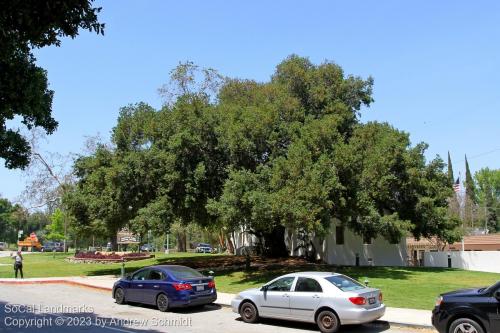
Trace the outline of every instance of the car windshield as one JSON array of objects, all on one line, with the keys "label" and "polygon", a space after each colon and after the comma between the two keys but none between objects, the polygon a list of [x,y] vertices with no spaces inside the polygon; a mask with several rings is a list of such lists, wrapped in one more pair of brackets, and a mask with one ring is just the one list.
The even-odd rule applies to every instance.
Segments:
[{"label": "car windshield", "polygon": [[334,285],[338,288],[343,291],[350,291],[357,290],[365,288],[362,284],[344,275],[333,275],[335,276],[331,276],[324,278],[328,281]]},{"label": "car windshield", "polygon": [[179,266],[180,267],[172,267],[168,268],[169,273],[176,279],[186,279],[199,278],[204,276],[199,272],[193,269],[192,268]]}]

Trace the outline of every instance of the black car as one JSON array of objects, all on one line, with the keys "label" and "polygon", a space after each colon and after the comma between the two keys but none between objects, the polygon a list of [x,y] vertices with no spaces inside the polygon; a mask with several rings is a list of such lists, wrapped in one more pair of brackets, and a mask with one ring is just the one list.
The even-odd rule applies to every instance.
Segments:
[{"label": "black car", "polygon": [[500,282],[498,282],[490,287],[461,290],[441,294],[436,301],[436,305],[433,311],[432,318],[432,325],[441,333],[500,333]]}]

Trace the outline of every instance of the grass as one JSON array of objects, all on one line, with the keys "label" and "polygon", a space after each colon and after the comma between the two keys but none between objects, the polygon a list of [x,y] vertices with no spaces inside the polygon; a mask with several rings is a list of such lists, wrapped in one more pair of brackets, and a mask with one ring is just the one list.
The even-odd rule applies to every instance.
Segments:
[{"label": "grass", "polygon": [[[98,263],[93,264],[89,263],[69,263],[63,259],[73,254],[61,253],[37,253],[23,256],[23,269],[25,278],[48,277],[81,276],[114,275],[119,275],[121,271],[121,263],[104,264]],[[213,257],[219,255],[213,255],[190,253],[179,253],[171,254],[157,253],[155,258],[126,262],[126,272],[132,272],[145,266],[167,263],[181,259],[186,260],[192,260],[198,257]],[[0,278],[9,278],[14,277],[13,265],[6,266],[0,265]],[[6,258],[0,258],[0,264],[13,263],[13,259],[8,257]]]},{"label": "grass", "polygon": [[[367,278],[371,287],[379,288],[383,291],[385,303],[390,307],[410,308],[432,310],[436,297],[441,293],[457,289],[486,286],[500,280],[500,274],[468,271],[454,269],[397,267],[331,267],[331,270],[348,275],[362,282]],[[246,272],[242,271],[228,272],[216,276],[217,290],[234,293],[247,288],[259,287],[271,279],[284,273],[298,271],[292,267],[284,270],[268,270],[264,272]]]},{"label": "grass", "polygon": [[[274,277],[290,272],[302,270],[329,270],[339,272],[350,276],[362,282],[367,278],[370,282],[370,286],[382,289],[386,305],[394,307],[425,309],[432,309],[435,299],[440,293],[462,288],[486,286],[500,280],[500,274],[468,271],[455,269],[435,268],[387,267],[335,267],[320,265],[316,266],[291,264],[278,265],[273,264],[245,271],[237,268],[222,270],[216,270],[216,282],[218,290],[222,292],[235,293],[248,288],[259,287]],[[66,254],[57,253],[54,258],[52,254],[33,254],[24,256],[25,277],[41,277],[64,276],[120,274],[121,264],[93,264],[71,263],[65,261]],[[126,271],[131,272],[139,268],[150,265],[169,263],[179,263],[199,267],[222,267],[222,263],[230,263],[236,259],[244,263],[243,259],[232,256],[180,253],[168,255],[161,253],[154,258],[126,263]],[[13,267],[9,266],[0,266],[0,278],[13,277]],[[0,263],[12,263],[12,258],[1,258]]]}]

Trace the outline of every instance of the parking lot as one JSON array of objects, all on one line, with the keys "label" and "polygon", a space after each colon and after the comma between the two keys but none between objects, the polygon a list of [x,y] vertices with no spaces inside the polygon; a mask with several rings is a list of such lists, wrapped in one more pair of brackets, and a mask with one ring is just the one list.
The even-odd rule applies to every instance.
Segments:
[{"label": "parking lot", "polygon": [[[244,323],[228,308],[217,305],[212,305],[199,308],[179,310],[163,313],[152,307],[133,305],[117,305],[108,293],[91,289],[54,284],[52,285],[0,285],[0,332],[111,332],[140,332],[144,331],[155,332],[258,332],[266,333],[271,332],[319,332],[314,325],[272,320],[267,320],[253,325]],[[353,333],[376,333],[380,332],[395,333],[427,333],[432,331],[418,329],[390,327],[386,324],[376,323],[370,325],[343,327],[340,332]]]}]

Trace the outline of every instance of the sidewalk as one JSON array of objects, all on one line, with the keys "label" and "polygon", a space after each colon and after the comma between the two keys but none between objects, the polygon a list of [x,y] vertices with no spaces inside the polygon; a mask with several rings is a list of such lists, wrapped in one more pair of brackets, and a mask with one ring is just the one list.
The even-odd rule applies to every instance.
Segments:
[{"label": "sidewalk", "polygon": [[[86,276],[42,278],[13,279],[5,278],[0,279],[0,285],[5,284],[9,285],[16,284],[48,284],[57,283],[90,288],[106,291],[111,291],[113,284],[118,278],[112,275],[104,276]],[[394,325],[415,327],[420,328],[432,328],[431,319],[431,311],[427,310],[423,310],[387,307],[385,315],[380,320]],[[231,301],[235,294],[217,292],[218,297],[216,303],[223,306],[230,306]]]}]

